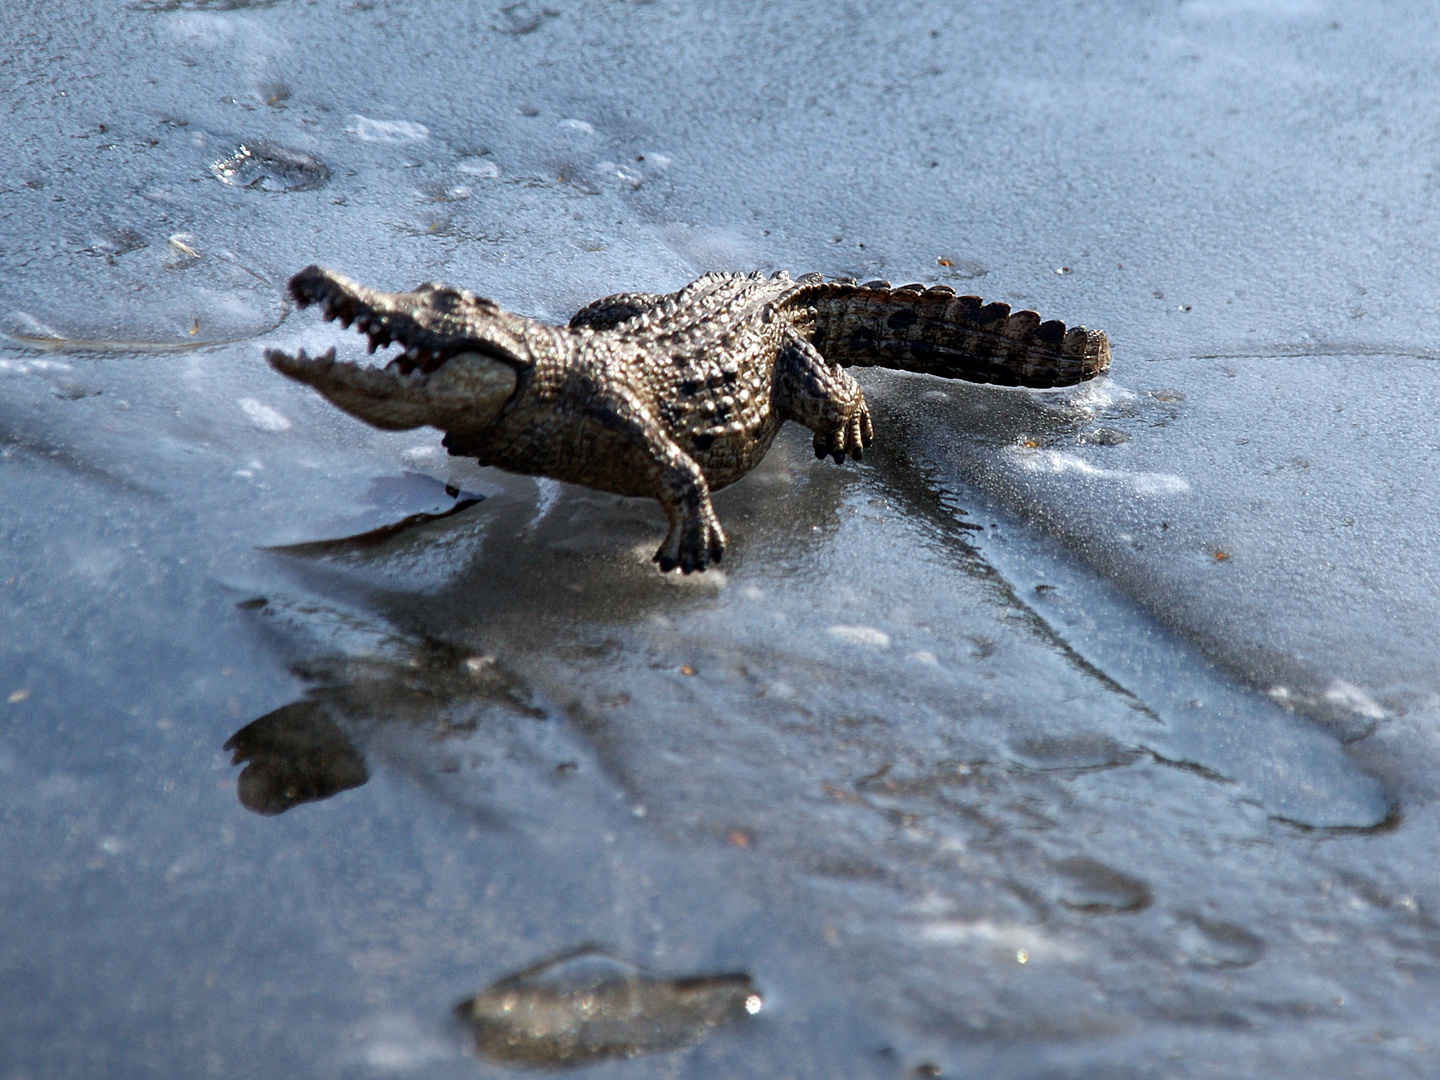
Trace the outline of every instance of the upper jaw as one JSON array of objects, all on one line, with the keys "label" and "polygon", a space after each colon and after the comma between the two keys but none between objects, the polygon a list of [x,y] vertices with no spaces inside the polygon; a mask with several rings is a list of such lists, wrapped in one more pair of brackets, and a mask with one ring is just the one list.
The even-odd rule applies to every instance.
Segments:
[{"label": "upper jaw", "polygon": [[427,283],[408,293],[386,293],[368,288],[334,272],[312,264],[290,278],[289,290],[299,308],[319,304],[326,320],[337,320],[347,327],[353,326],[368,338],[368,352],[397,342],[405,350],[390,363],[403,373],[436,371],[449,357],[462,353],[480,353],[519,368],[528,366],[528,358],[513,334],[502,323],[513,319],[491,301],[465,291]]}]

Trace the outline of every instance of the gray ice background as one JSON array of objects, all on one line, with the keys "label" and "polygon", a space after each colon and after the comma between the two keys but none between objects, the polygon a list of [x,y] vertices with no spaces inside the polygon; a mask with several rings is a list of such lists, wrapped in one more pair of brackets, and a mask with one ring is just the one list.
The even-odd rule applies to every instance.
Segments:
[{"label": "gray ice background", "polygon": [[[1435,393],[1440,315],[1431,266],[1440,209],[1440,13],[1431,3],[1310,0],[1079,0],[1021,3],[332,2],[324,0],[7,4],[0,39],[0,954],[0,1077],[500,1076],[448,1021],[453,1002],[538,957],[590,940],[663,972],[750,971],[768,995],[763,1013],[693,1049],[595,1067],[602,1077],[1426,1077],[1440,1069],[1440,787]],[[811,271],[945,284],[1110,332],[1111,376],[1071,392],[1026,393],[862,372],[880,440],[862,467],[815,462],[801,433],[783,436],[761,469],[716,500],[732,542],[721,574],[664,580],[647,561],[664,528],[655,505],[485,471],[446,459],[433,432],[375,433],[268,370],[262,346],[358,349],[358,339],[284,304],[284,277],[312,261],[385,289],[442,279],[553,321],[612,290],[670,291],[707,269]],[[367,760],[368,785],[270,819],[241,808],[224,742],[238,726],[320,688]],[[488,499],[378,547],[282,555],[264,547],[344,536],[449,505],[446,482]],[[324,165],[245,173],[228,186],[210,168],[243,145],[278,147]]]}]

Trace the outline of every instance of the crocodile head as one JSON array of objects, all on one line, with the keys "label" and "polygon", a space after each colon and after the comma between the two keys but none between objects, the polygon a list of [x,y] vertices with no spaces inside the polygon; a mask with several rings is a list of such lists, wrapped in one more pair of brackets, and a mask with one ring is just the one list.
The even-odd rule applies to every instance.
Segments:
[{"label": "crocodile head", "polygon": [[403,349],[384,369],[337,360],[334,347],[317,357],[268,349],[266,359],[279,372],[311,386],[339,408],[377,427],[395,431],[428,425],[455,432],[478,431],[491,424],[516,390],[519,373],[533,364],[525,335],[527,320],[507,313],[490,301],[463,291],[427,283],[408,293],[384,293],[367,288],[320,267],[310,266],[293,276],[288,287],[299,308],[319,303],[326,320],[336,320],[367,335],[370,351],[396,343]]}]

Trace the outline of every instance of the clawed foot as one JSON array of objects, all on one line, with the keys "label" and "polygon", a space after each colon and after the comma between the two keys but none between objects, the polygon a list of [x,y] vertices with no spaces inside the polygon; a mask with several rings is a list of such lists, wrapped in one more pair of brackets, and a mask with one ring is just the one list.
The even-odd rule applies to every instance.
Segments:
[{"label": "clawed foot", "polygon": [[859,406],[842,425],[827,433],[816,432],[813,443],[817,460],[830,455],[837,464],[842,464],[847,453],[856,461],[862,460],[864,447],[870,446],[873,441],[873,427],[867,406],[862,400]]},{"label": "clawed foot", "polygon": [[689,514],[672,524],[664,541],[653,558],[663,573],[678,568],[685,574],[704,571],[709,565],[720,563],[724,553],[726,538],[713,512],[707,505],[698,514]]}]

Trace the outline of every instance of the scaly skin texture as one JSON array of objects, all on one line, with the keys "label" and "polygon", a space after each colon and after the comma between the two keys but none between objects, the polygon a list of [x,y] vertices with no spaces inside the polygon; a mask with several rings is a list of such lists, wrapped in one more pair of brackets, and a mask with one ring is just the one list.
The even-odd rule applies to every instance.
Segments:
[{"label": "scaly skin texture", "polygon": [[1074,384],[1106,371],[1111,356],[1105,333],[1063,324],[939,287],[824,279],[820,276],[707,274],[672,295],[616,294],[587,305],[563,328],[512,314],[468,292],[427,284],[410,293],[381,293],[312,265],[291,278],[290,291],[301,308],[317,302],[325,314],[368,335],[371,350],[396,342],[405,350],[382,369],[335,361],[334,350],[315,358],[272,350],[266,356],[278,371],[312,386],[342,409],[376,426],[396,430],[429,424],[444,431],[448,450],[515,473],[545,476],[627,496],[654,496],[666,512],[670,531],[654,557],[662,570],[698,571],[721,559],[726,540],[710,503],[710,493],[736,481],[762,460],[783,421],[794,420],[813,431],[816,455],[860,459],[874,432],[861,389],[843,367],[872,365],[1007,386],[1052,387]]}]

